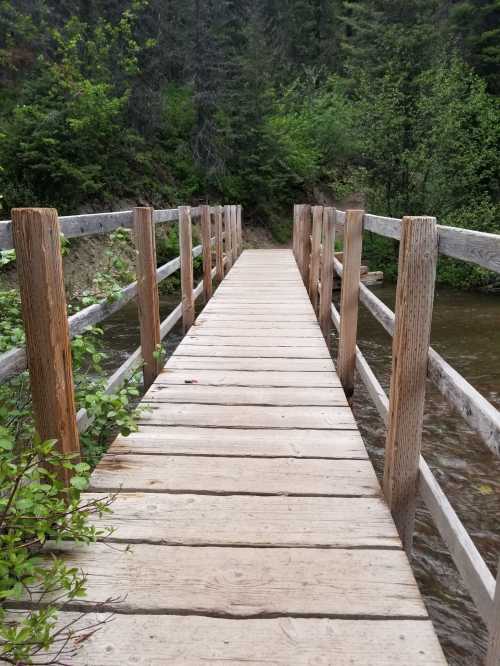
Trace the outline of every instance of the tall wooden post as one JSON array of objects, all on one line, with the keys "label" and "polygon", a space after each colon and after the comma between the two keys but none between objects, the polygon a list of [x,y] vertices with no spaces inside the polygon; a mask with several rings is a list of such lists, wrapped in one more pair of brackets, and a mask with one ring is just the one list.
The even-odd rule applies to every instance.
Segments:
[{"label": "tall wooden post", "polygon": [[491,620],[489,624],[489,634],[488,651],[485,666],[499,666],[500,662],[500,561],[499,561],[493,606]]},{"label": "tall wooden post", "polygon": [[238,204],[237,209],[237,227],[238,249],[238,257],[241,253],[242,251],[242,206]]},{"label": "tall wooden post", "polygon": [[349,398],[354,390],[354,377],[356,353],[358,309],[361,258],[362,246],[363,222],[364,210],[347,210],[344,231],[344,254],[341,296],[339,343],[337,365],[337,371],[346,394]]},{"label": "tall wooden post", "polygon": [[310,234],[311,236],[311,206],[306,204],[301,206],[300,213],[300,234],[301,232],[300,244],[301,260],[300,260],[303,282],[308,288],[309,280],[311,245]]},{"label": "tall wooden post", "polygon": [[137,257],[136,269],[137,273],[138,293],[137,299],[139,315],[141,347],[144,364],[143,370],[144,388],[149,389],[161,370],[158,353],[161,341],[158,286],[156,276],[156,248],[152,209],[148,207],[136,207],[133,212],[133,220]]},{"label": "tall wooden post", "polygon": [[211,224],[210,207],[207,205],[201,205],[201,222],[202,244],[203,270],[203,287],[205,304],[208,302],[212,295],[212,279],[211,275],[212,265],[211,234]]},{"label": "tall wooden post", "polygon": [[217,206],[215,209],[215,234],[216,264],[216,278],[218,282],[222,281],[224,277],[223,245],[223,233],[222,210],[222,206]]},{"label": "tall wooden post", "polygon": [[292,244],[293,254],[296,261],[297,261],[297,231],[298,209],[298,204],[294,204],[293,210],[292,233]]},{"label": "tall wooden post", "polygon": [[232,244],[231,221],[231,206],[225,204],[224,209],[224,228],[225,252],[227,260],[226,267],[226,274],[232,266]]},{"label": "tall wooden post", "polygon": [[[22,313],[26,339],[26,349],[36,430],[42,440],[57,439],[57,450],[65,455],[73,456],[74,463],[78,461],[80,452],[74,400],[74,390],[67,309],[65,296],[58,215],[56,210],[39,208],[12,209],[12,231],[20,289]],[[68,470],[61,468],[58,473],[66,488],[71,478]]]},{"label": "tall wooden post", "polygon": [[333,283],[334,266],[333,261],[335,237],[335,208],[323,208],[323,247],[321,257],[321,269],[320,274],[321,284],[319,321],[324,336],[328,346],[331,347],[331,335],[332,325],[331,310]]},{"label": "tall wooden post", "polygon": [[323,215],[323,206],[314,206],[312,209],[312,230],[311,253],[310,265],[309,284],[309,293],[310,299],[316,313],[318,314],[319,296],[318,286],[320,271],[320,261]]},{"label": "tall wooden post", "polygon": [[237,225],[237,206],[232,204],[231,209],[231,222],[232,238],[233,260],[233,264],[237,260],[238,256],[238,248]]},{"label": "tall wooden post", "polygon": [[181,274],[182,310],[184,332],[187,332],[193,323],[195,316],[195,308],[193,292],[193,270],[191,208],[187,206],[179,207],[179,234],[180,252]]},{"label": "tall wooden post", "polygon": [[384,491],[405,549],[411,553],[422,432],[425,392],[434,292],[438,244],[438,238],[435,217],[404,217],[402,221],[396,296],[395,323],[392,352],[392,370],[389,401],[388,428],[385,452]]}]

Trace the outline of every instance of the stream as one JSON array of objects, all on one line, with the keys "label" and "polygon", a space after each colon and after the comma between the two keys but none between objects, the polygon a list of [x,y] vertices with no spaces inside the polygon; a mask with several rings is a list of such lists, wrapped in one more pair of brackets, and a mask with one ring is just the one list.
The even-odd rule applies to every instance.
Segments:
[{"label": "stream", "polygon": [[[455,413],[434,386],[428,383],[423,439],[423,455],[495,577],[500,550],[500,460],[495,458],[459,415]],[[481,666],[487,642],[486,631],[452,561],[423,504],[419,502],[417,512],[413,566],[421,591],[448,660],[454,666]],[[432,332],[432,346],[485,397],[496,407],[500,409],[500,296],[456,291],[439,287],[436,293]],[[136,303],[131,303],[104,323],[104,343],[108,353],[107,368],[110,374],[140,345]],[[391,338],[361,305],[359,316],[358,343],[383,387],[388,393],[391,362]],[[385,428],[364,386],[358,380],[353,400],[353,411],[379,478],[382,474],[385,437]],[[159,297],[162,320],[180,302],[179,294]],[[393,310],[395,297],[394,284],[372,289]],[[177,326],[167,337],[167,353],[171,354],[182,337],[181,327]]]}]

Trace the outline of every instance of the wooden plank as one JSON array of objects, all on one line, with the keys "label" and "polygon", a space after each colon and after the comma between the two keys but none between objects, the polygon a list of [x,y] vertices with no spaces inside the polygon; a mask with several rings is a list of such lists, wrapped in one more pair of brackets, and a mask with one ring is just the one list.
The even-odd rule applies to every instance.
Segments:
[{"label": "wooden plank", "polygon": [[177,348],[174,354],[176,357],[183,356],[193,356],[200,357],[207,356],[217,358],[229,358],[233,357],[244,358],[300,358],[329,359],[330,356],[326,348],[303,347],[269,346],[260,347],[256,346],[252,347],[248,346],[204,345],[198,344],[194,345],[187,342],[182,342]]},{"label": "wooden plank", "polygon": [[194,403],[241,405],[273,405],[277,406],[296,405],[318,405],[347,406],[345,395],[341,388],[279,387],[281,388],[233,386],[209,386],[196,384],[188,385],[180,385],[156,384],[145,394],[143,402]]},{"label": "wooden plank", "polygon": [[317,326],[313,325],[308,329],[302,328],[295,330],[285,331],[281,328],[260,328],[251,331],[251,337],[249,331],[244,325],[238,326],[226,326],[218,328],[207,323],[203,325],[196,325],[192,333],[188,338],[199,340],[205,339],[209,341],[213,339],[221,340],[235,338],[249,338],[259,345],[275,344],[282,340],[284,344],[296,342],[298,346],[304,345],[309,347],[309,343],[315,344],[323,339],[320,331]]},{"label": "wooden plank", "polygon": [[332,372],[333,366],[331,360],[323,359],[308,359],[258,358],[221,358],[172,356],[167,363],[167,369],[223,370],[256,371],[317,372]]},{"label": "wooden plank", "polygon": [[[53,209],[33,208],[12,209],[12,230],[21,299],[21,307],[26,339],[26,348],[33,410],[36,429],[42,440],[57,439],[57,450],[66,455],[79,456],[79,437],[76,419],[70,343],[57,211]],[[57,471],[65,485],[69,485],[70,475],[67,469],[61,468]]]},{"label": "wooden plank", "polygon": [[367,460],[343,460],[284,458],[229,457],[132,455],[125,456],[106,454],[91,477],[91,490],[107,492],[118,490],[122,492],[135,491],[146,491],[165,492],[269,495],[379,497],[381,493],[371,462]]},{"label": "wooden plank", "polygon": [[362,246],[363,220],[364,210],[347,210],[344,234],[344,254],[340,316],[341,314],[337,363],[337,371],[347,396],[350,397],[354,391],[354,376],[356,356],[357,325],[358,315],[358,300]]},{"label": "wooden plank", "polygon": [[[328,663],[331,655],[335,655],[335,666],[392,666],[397,663],[407,666],[445,666],[446,662],[430,621],[417,620],[342,620],[282,617],[273,619],[250,619],[236,622],[230,619],[192,616],[164,615],[117,615],[94,634],[92,628],[109,618],[105,614],[89,613],[75,625],[87,638],[81,642],[78,632],[69,644],[77,649],[70,662],[76,666],[98,665],[103,666],[123,666],[123,654],[127,655],[129,663],[181,666],[204,666],[208,664],[247,664],[255,666],[266,663],[282,666]],[[61,623],[69,624],[79,616],[74,613],[62,613]]]},{"label": "wooden plank", "polygon": [[121,454],[133,453],[137,454],[178,455],[190,454],[194,455],[266,457],[331,458],[368,459],[367,453],[359,433],[354,430],[294,430],[238,429],[183,427],[169,428],[141,425],[139,431],[126,436],[119,436],[111,446],[110,453]]},{"label": "wooden plank", "polygon": [[238,347],[257,346],[261,348],[271,347],[276,348],[283,347],[324,349],[325,347],[323,339],[319,337],[310,338],[284,337],[272,336],[262,338],[257,340],[255,336],[236,335],[232,336],[228,335],[224,336],[200,334],[197,331],[186,336],[183,341],[191,346],[203,345],[204,346],[233,346]]},{"label": "wooden plank", "polygon": [[145,413],[139,417],[139,422],[146,424],[173,425],[187,425],[213,427],[275,428],[290,428],[339,429],[355,429],[356,425],[350,408],[340,407],[311,406],[305,407],[270,407],[266,406],[198,405],[186,403],[184,404],[170,404],[152,405],[152,411]]},{"label": "wooden plank", "polygon": [[203,250],[202,254],[203,258],[203,290],[205,304],[209,301],[212,296],[212,259],[211,236],[211,221],[210,208],[208,205],[204,205],[200,207],[201,209],[201,224],[202,246]]},{"label": "wooden plank", "polygon": [[231,220],[232,240],[233,260],[233,264],[237,260],[239,255],[238,246],[237,218],[237,206],[232,204],[231,209]]},{"label": "wooden plank", "polygon": [[195,322],[193,332],[198,333],[205,330],[220,331],[243,331],[249,333],[253,336],[259,333],[266,336],[268,331],[278,334],[283,329],[287,329],[287,335],[294,335],[294,337],[307,336],[320,331],[318,322],[313,320],[301,320],[295,321],[292,329],[289,322],[282,319],[274,320],[263,320],[235,321],[229,322],[225,320],[223,321],[218,318],[206,317],[202,313]]},{"label": "wooden plank", "polygon": [[421,442],[427,368],[437,257],[437,235],[435,219],[422,217],[404,217],[402,225],[402,235],[400,245],[396,299],[396,311],[388,421],[385,455],[384,490],[405,548],[410,553],[412,544]]},{"label": "wooden plank", "polygon": [[[134,543],[153,543],[167,545],[199,545],[356,548],[360,547],[401,548],[400,540],[384,500],[376,497],[363,498],[267,496],[173,494],[157,493],[121,492],[113,503],[113,514],[93,519],[93,524],[104,530],[112,525],[115,529],[106,541]],[[103,497],[97,493],[86,493],[81,497],[84,502]]]},{"label": "wooden plank", "polygon": [[192,249],[192,229],[190,208],[184,206],[179,208],[179,236],[181,267],[181,284],[182,300],[183,322],[183,328],[185,333],[190,328],[193,323],[195,316],[195,307],[193,295],[193,272]]},{"label": "wooden plank", "polygon": [[326,206],[323,211],[323,244],[321,257],[320,276],[321,280],[320,291],[319,314],[319,321],[323,335],[328,347],[331,347],[331,322],[330,309],[332,300],[333,280],[333,256],[335,240],[335,209]]},{"label": "wooden plank", "polygon": [[336,388],[341,386],[338,377],[330,370],[325,372],[251,371],[225,370],[218,365],[212,369],[202,369],[198,368],[188,369],[174,369],[170,363],[161,373],[156,380],[155,385],[168,384],[172,385],[179,384],[194,384],[219,386],[274,387],[285,387]]},{"label": "wooden plank", "polygon": [[[56,552],[68,553],[65,559],[68,566],[76,565],[87,573],[87,597],[95,603],[104,602],[101,611],[117,610],[121,613],[159,612],[172,613],[200,613],[231,617],[247,617],[274,614],[322,615],[332,617],[368,617],[426,618],[427,614],[421,599],[405,554],[399,550],[387,550],[375,557],[373,550],[269,548],[198,548],[139,544],[126,549],[112,549],[106,544],[95,544],[89,547],[60,544]],[[92,610],[90,601],[74,599],[70,608]]]},{"label": "wooden plank", "polygon": [[[276,313],[271,310],[266,313],[234,309],[232,310],[214,311],[208,312],[204,310],[201,321],[206,321],[206,317],[210,314],[217,316],[212,318],[220,321],[247,322],[270,322],[275,323],[277,319]],[[297,322],[302,322],[310,324],[318,323],[314,315],[303,312],[289,314],[287,318],[288,328],[293,324],[294,328]],[[288,313],[281,312],[283,317]]]},{"label": "wooden plank", "polygon": [[310,266],[308,290],[310,299],[315,312],[318,313],[319,301],[319,296],[318,287],[320,271],[320,259],[322,232],[323,206],[312,206],[312,234],[311,245]]},{"label": "wooden plank", "polygon": [[160,371],[160,359],[158,353],[160,345],[160,329],[159,298],[156,277],[156,256],[155,233],[152,218],[152,208],[146,207],[136,207],[134,211],[134,233],[137,256],[136,270],[137,274],[137,299],[140,327],[141,355],[144,363],[143,368],[143,378],[145,390],[149,388]]}]

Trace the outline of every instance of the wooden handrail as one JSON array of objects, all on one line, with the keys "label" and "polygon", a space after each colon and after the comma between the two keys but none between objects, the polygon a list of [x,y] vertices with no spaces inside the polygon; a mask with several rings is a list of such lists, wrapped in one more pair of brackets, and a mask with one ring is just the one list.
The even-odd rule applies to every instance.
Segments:
[{"label": "wooden handrail", "polygon": [[[453,258],[475,264],[492,271],[500,273],[500,235],[437,224],[438,238],[438,250],[440,254]],[[365,214],[364,219],[364,230],[373,232],[386,237],[399,240],[401,235],[401,219]],[[345,220],[345,212],[336,210],[336,224],[343,225]]]}]

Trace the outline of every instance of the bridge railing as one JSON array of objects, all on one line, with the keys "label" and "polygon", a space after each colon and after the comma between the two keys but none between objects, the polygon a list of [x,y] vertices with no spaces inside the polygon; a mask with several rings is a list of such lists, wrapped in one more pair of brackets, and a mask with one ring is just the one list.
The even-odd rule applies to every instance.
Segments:
[{"label": "bridge railing", "polygon": [[[474,263],[500,273],[500,235],[490,234],[438,225],[433,217],[387,218],[368,214],[361,210],[341,211],[331,207],[296,205],[294,209],[293,251],[327,342],[331,342],[332,322],[338,332],[337,370],[347,396],[353,393],[355,369],[365,385],[386,427],[386,438],[383,489],[405,549],[411,553],[417,492],[421,495],[489,632],[487,666],[498,666],[500,659],[500,566],[496,581],[421,454],[421,446],[426,377],[433,381],[446,399],[478,434],[493,454],[500,455],[500,413],[462,376],[447,363],[430,345],[430,335],[437,259],[439,254]],[[365,230],[400,241],[395,313],[360,282],[360,272],[363,234]],[[358,305],[360,301],[393,338],[390,391],[387,395],[357,345]],[[332,285],[335,274],[341,278],[340,314],[332,302]],[[342,261],[334,253],[335,229],[342,225],[344,239]]]},{"label": "bridge railing", "polygon": [[[0,355],[0,381],[5,381],[28,368],[36,430],[42,439],[55,439],[60,452],[78,457],[80,453],[79,435],[92,424],[92,418],[84,408],[76,414],[70,348],[70,339],[80,334],[89,326],[101,322],[136,298],[140,328],[140,345],[106,382],[105,392],[112,394],[142,365],[145,389],[149,388],[160,370],[159,344],[181,319],[186,330],[194,321],[195,301],[203,292],[206,303],[212,294],[212,281],[215,276],[219,282],[241,252],[242,242],[241,230],[242,210],[240,205],[214,206],[203,205],[196,208],[182,207],[177,209],[155,210],[148,207],[136,208],[130,211],[59,217],[55,209],[33,208],[13,209],[11,221],[0,222],[0,250],[15,249],[17,270],[26,343],[25,348],[14,348]],[[105,299],[68,317],[64,281],[60,235],[71,238],[108,233],[119,228],[131,229],[135,240],[136,256],[136,281],[124,287],[112,302]],[[180,256],[157,268],[156,261],[155,224],[176,221],[179,225]],[[180,269],[182,302],[160,323],[158,286],[163,280]],[[203,257],[203,280],[194,288],[193,257]],[[202,244],[192,247],[192,218],[200,218]],[[69,482],[65,471],[61,470],[65,483]]]}]

